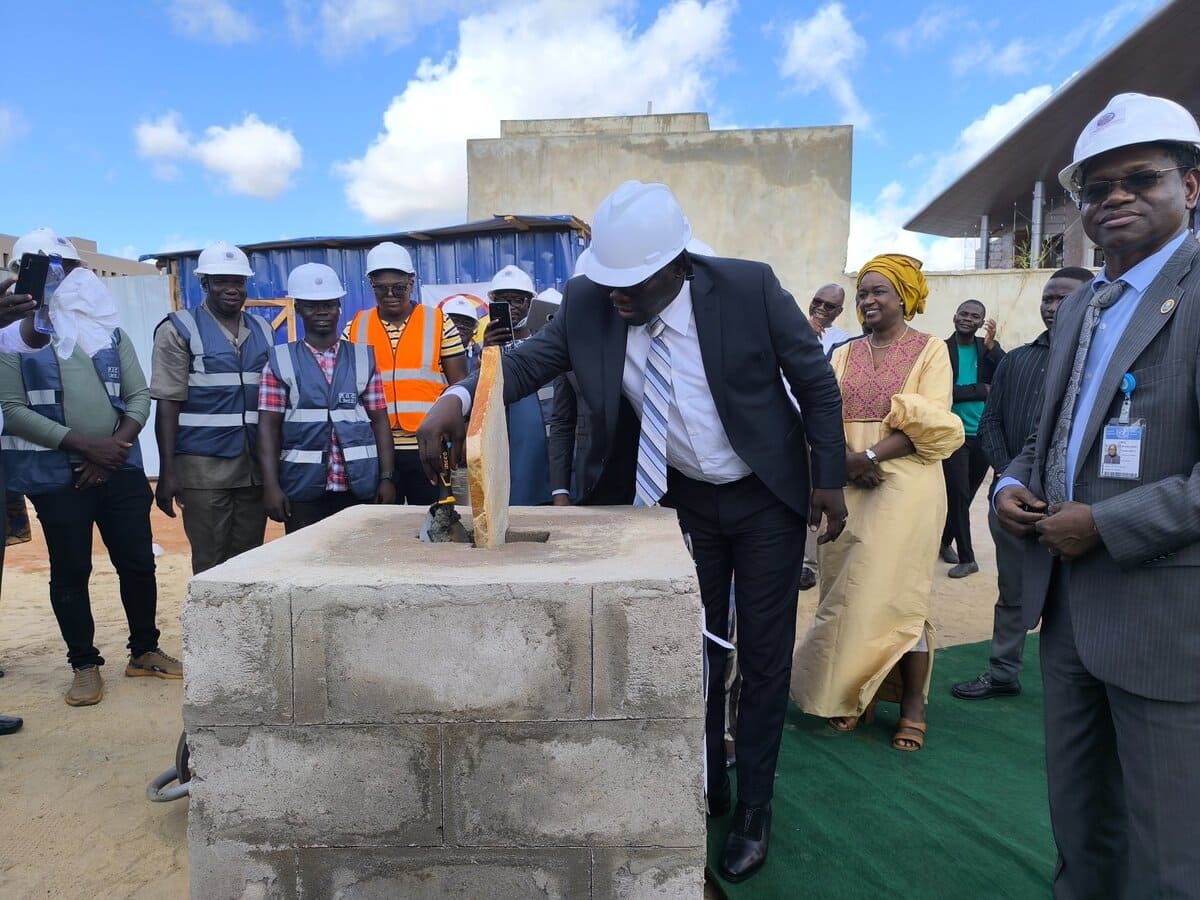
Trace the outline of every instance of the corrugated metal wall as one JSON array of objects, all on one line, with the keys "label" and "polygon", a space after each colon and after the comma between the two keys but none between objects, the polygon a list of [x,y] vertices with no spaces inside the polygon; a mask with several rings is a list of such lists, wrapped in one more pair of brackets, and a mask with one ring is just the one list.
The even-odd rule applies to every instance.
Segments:
[{"label": "corrugated metal wall", "polygon": [[[559,230],[546,229],[447,236],[425,241],[401,242],[413,256],[418,284],[413,296],[419,296],[419,285],[485,282],[504,265],[517,264],[530,274],[538,291],[553,287],[560,291],[572,274],[577,256],[583,251],[577,232],[566,226]],[[365,275],[365,260],[369,246],[358,248],[322,247],[318,243],[252,252],[248,255],[255,275],[248,285],[249,298],[284,298],[288,272],[304,262],[319,262],[333,267],[348,292],[342,306],[342,325],[349,321],[359,310],[373,306],[375,302]],[[179,276],[180,297],[187,308],[198,306],[204,297],[194,271],[198,256],[185,256],[175,260]],[[281,331],[276,339],[287,340]]]}]

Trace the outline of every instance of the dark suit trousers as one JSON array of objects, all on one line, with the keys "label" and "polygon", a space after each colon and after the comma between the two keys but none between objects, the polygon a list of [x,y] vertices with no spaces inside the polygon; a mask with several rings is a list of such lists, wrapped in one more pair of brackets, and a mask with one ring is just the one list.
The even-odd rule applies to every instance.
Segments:
[{"label": "dark suit trousers", "polygon": [[150,517],[152,493],[143,470],[125,467],[112,473],[105,484],[82,491],[72,486],[44,494],[30,496],[43,530],[49,556],[51,604],[68,650],[68,662],[74,667],[105,664],[94,642],[94,621],[90,605],[89,582],[92,569],[93,525],[98,529],[118,576],[120,597],[130,630],[128,648],[134,656],[157,648],[159,632],[155,625],[157,597]]},{"label": "dark suit trousers", "polygon": [[970,521],[970,506],[988,472],[989,466],[978,436],[968,436],[962,446],[943,462],[943,467],[948,501],[946,521],[941,542],[944,547],[954,541],[960,562],[970,562],[975,560],[971,538]]},{"label": "dark suit trousers", "polygon": [[1021,670],[1027,632],[1023,622],[1021,600],[1025,543],[1020,539],[1010,534],[1000,525],[995,512],[989,505],[988,524],[994,542],[998,577],[998,597],[995,605],[990,664],[990,674],[995,682],[1011,682],[1017,679]]},{"label": "dark suit trousers", "polygon": [[[739,660],[742,677],[736,740],[738,799],[749,806],[764,806],[772,797],[775,769],[787,706],[801,562],[797,549],[802,546],[807,522],[783,503],[753,474],[726,486],[697,482],[670,470],[664,505],[676,508],[682,530],[691,542],[708,630],[719,637],[728,637],[730,580],[735,577]],[[707,641],[708,697],[706,716],[707,765],[711,784],[717,782],[724,770],[724,735],[726,650]]]},{"label": "dark suit trousers", "polygon": [[1052,828],[1059,855],[1054,881],[1054,896],[1060,900],[1200,897],[1200,848],[1194,836],[1200,802],[1200,702],[1167,702],[1137,696],[1091,676],[1076,650],[1067,599],[1065,567],[1058,566],[1043,619],[1041,657],[1044,681],[1047,772]]}]

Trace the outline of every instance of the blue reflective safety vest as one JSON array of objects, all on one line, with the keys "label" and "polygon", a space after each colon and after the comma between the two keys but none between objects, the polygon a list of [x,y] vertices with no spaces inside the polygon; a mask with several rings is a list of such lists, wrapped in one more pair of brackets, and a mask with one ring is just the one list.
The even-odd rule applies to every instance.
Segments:
[{"label": "blue reflective safety vest", "polygon": [[[75,475],[67,452],[57,448],[48,448],[11,434],[6,425],[0,443],[9,491],[32,495],[48,493],[73,485]],[[37,352],[20,354],[20,366],[28,405],[35,412],[65,426],[62,377],[58,358],[51,344]],[[92,361],[114,409],[123,416],[127,408],[121,394],[121,367],[118,347],[122,337],[120,330],[114,331],[112,345],[94,354]],[[143,468],[139,443],[135,438],[124,468]]]},{"label": "blue reflective safety vest", "polygon": [[241,327],[248,330],[248,335],[239,348],[235,348],[206,307],[202,305],[195,309],[172,312],[167,317],[189,347],[188,398],[181,404],[175,454],[236,458],[248,447],[255,452],[258,415],[258,392],[261,373],[274,342],[274,335],[269,322],[263,317],[243,313]]},{"label": "blue reflective safety vest", "polygon": [[270,348],[269,361],[273,374],[288,388],[288,407],[283,416],[279,473],[280,487],[289,499],[302,502],[319,499],[325,491],[328,461],[326,453],[332,431],[336,432],[345,460],[350,490],[358,499],[369,500],[375,496],[379,478],[378,454],[373,428],[359,397],[365,391],[375,366],[373,352],[369,346],[340,341],[332,381],[328,382],[312,351],[300,341]]}]

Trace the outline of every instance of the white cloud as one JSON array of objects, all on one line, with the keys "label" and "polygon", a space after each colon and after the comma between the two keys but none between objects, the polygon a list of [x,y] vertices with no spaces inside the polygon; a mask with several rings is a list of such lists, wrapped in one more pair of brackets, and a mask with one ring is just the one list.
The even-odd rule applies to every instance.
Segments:
[{"label": "white cloud", "polygon": [[[328,55],[337,55],[374,41],[381,41],[391,49],[410,43],[419,27],[480,7],[478,0],[375,0],[321,0],[318,14],[320,25],[319,47]],[[522,7],[514,7],[520,15]],[[496,2],[485,5],[496,6]]]},{"label": "white cloud", "polygon": [[26,135],[29,130],[29,125],[19,110],[15,107],[5,104],[0,104],[0,146],[18,139]]},{"label": "white cloud", "polygon": [[359,158],[336,164],[335,171],[345,178],[347,202],[373,224],[419,227],[464,214],[466,189],[465,139],[498,136],[500,119],[636,114],[652,99],[656,113],[692,110],[708,98],[712,70],[724,59],[734,5],[732,0],[676,0],[660,10],[655,21],[639,34],[632,28],[626,0],[605,0],[585,6],[558,0],[541,0],[508,10],[466,16],[458,23],[458,49],[440,60],[422,59],[415,76],[385,110],[382,131]]},{"label": "white cloud", "polygon": [[852,270],[876,253],[890,251],[905,252],[923,259],[927,271],[969,268],[974,266],[975,239],[937,238],[905,231],[902,226],[923,206],[988,152],[1021,121],[1051,95],[1050,85],[1041,85],[1015,95],[1004,103],[993,105],[980,117],[963,128],[952,147],[932,157],[927,174],[910,197],[897,182],[888,183],[871,204],[855,204],[852,208],[847,254],[848,263]]},{"label": "white cloud", "polygon": [[177,31],[187,36],[225,45],[253,41],[258,35],[258,28],[248,15],[238,10],[227,0],[171,0],[167,11],[173,25]]},{"label": "white cloud", "polygon": [[166,181],[178,177],[180,162],[194,161],[221,178],[231,192],[263,198],[275,197],[291,187],[292,176],[302,165],[302,148],[292,132],[264,122],[254,114],[247,114],[241,122],[227,126],[209,126],[202,138],[196,139],[185,130],[181,116],[176,111],[170,111],[155,119],[140,122],[133,130],[139,156],[150,161],[155,176]]},{"label": "white cloud", "polygon": [[[987,41],[962,48],[952,56],[951,67],[954,74],[959,77],[980,71],[990,75],[1009,76],[1020,76],[1036,70],[1046,49],[1021,38],[1015,38],[998,49],[992,43]],[[1054,51],[1050,54],[1056,57],[1058,52]]]},{"label": "white cloud", "polygon": [[953,27],[957,25],[967,17],[967,11],[959,7],[936,6],[922,10],[915,21],[904,27],[886,35],[886,40],[903,53],[907,54],[926,47],[940,40]]},{"label": "white cloud", "polygon": [[811,18],[795,22],[788,29],[785,44],[785,56],[779,67],[780,76],[793,81],[797,89],[806,94],[822,89],[828,90],[840,106],[845,120],[867,131],[871,126],[871,116],[861,104],[849,75],[866,51],[866,43],[847,18],[842,3],[836,2],[822,7]]}]

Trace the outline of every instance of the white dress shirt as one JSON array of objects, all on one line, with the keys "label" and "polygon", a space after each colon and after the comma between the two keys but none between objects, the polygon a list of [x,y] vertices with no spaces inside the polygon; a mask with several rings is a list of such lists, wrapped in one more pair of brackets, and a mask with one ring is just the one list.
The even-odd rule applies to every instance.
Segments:
[{"label": "white dress shirt", "polygon": [[[30,347],[22,338],[20,330],[21,322],[17,321],[0,330],[0,353],[21,353],[36,352],[36,348]],[[3,414],[0,410],[0,430],[3,426]]]},{"label": "white dress shirt", "polygon": [[[685,281],[679,294],[660,314],[666,326],[662,334],[671,352],[672,402],[668,426],[667,447],[668,465],[691,479],[717,484],[733,482],[751,473],[749,466],[734,452],[719,416],[709,387],[702,360],[693,311],[689,280]],[[649,352],[651,339],[644,326],[629,326],[622,382],[623,392],[640,419],[642,408],[646,358]],[[445,392],[459,398],[465,415],[471,411],[471,397],[465,388],[453,384]]]},{"label": "white dress shirt", "polygon": [[842,343],[850,339],[853,335],[846,331],[835,326],[831,325],[824,329],[819,338],[824,352],[828,356],[835,344]]}]

